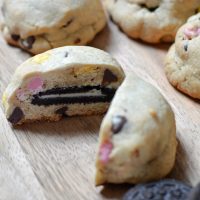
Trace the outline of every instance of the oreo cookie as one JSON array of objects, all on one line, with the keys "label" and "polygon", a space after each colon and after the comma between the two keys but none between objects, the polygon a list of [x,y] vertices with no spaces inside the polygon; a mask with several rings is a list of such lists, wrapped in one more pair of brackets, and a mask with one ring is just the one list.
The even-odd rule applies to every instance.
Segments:
[{"label": "oreo cookie", "polygon": [[192,187],[181,182],[173,179],[165,179],[157,182],[153,182],[144,184],[140,184],[131,189],[123,196],[123,200],[188,200],[189,195],[191,191]]},{"label": "oreo cookie", "polygon": [[40,92],[37,94],[33,95],[31,102],[33,105],[37,105],[42,106],[40,105],[48,106],[52,105],[69,104],[82,103],[86,104],[93,103],[106,102],[110,102],[112,99],[115,93],[116,89],[109,88],[98,86],[85,86],[81,87],[73,87],[53,88],[51,89],[46,91]]},{"label": "oreo cookie", "polygon": [[200,198],[200,182],[196,187],[192,189],[191,193],[189,195],[188,200],[199,200]]}]

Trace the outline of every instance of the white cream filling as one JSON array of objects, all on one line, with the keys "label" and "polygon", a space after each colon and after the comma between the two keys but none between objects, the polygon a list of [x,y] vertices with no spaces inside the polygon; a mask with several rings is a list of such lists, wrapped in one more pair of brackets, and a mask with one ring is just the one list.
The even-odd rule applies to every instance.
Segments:
[{"label": "white cream filling", "polygon": [[101,90],[98,90],[95,89],[91,90],[87,92],[76,93],[60,94],[55,94],[43,95],[38,98],[43,99],[49,98],[47,99],[56,98],[60,98],[75,97],[91,97],[95,96],[99,97],[102,96],[106,96],[106,95],[101,93]]}]

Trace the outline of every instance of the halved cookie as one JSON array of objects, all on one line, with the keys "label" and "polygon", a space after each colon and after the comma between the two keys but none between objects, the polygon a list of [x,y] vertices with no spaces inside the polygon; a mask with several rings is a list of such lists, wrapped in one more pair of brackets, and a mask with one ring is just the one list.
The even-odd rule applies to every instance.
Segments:
[{"label": "halved cookie", "polygon": [[124,81],[117,91],[108,111],[101,125],[100,132],[99,146],[96,161],[96,185],[99,185],[107,183],[122,183],[126,182],[131,183],[139,183],[162,178],[170,172],[174,164],[177,144],[176,139],[176,130],[174,114],[170,106],[157,89],[134,75],[129,75]]},{"label": "halved cookie", "polygon": [[3,96],[3,102],[8,120],[13,124],[21,124],[29,121],[44,120],[50,120],[55,121],[60,119],[64,115],[72,116],[75,115],[87,115],[104,113],[107,109],[114,95],[116,90],[122,82],[124,78],[124,73],[117,61],[104,51],[90,47],[78,46],[68,46],[54,49],[38,55],[29,59],[20,66],[17,69],[10,84],[8,86]]}]

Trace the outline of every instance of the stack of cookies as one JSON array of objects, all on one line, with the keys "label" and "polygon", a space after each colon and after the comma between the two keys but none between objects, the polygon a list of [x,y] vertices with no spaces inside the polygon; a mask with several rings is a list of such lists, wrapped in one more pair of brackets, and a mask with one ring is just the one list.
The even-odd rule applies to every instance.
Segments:
[{"label": "stack of cookies", "polygon": [[[98,148],[96,158],[96,170],[95,185],[101,185],[107,183],[143,183],[164,178],[174,166],[177,146],[175,117],[172,109],[169,104],[157,89],[133,73],[127,73],[115,58],[104,51],[91,47],[82,46],[91,41],[106,25],[106,16],[101,0],[79,0],[75,1],[67,0],[50,1],[44,0],[39,1],[33,0],[4,0],[2,6],[3,22],[1,27],[4,38],[9,44],[17,46],[33,54],[38,54],[21,64],[16,70],[10,83],[4,93],[2,101],[5,109],[5,114],[8,120],[14,127],[26,123],[46,120],[51,121],[58,121],[64,116],[91,115],[102,114],[107,112],[101,124]],[[196,14],[197,10],[200,5],[200,0],[162,0],[104,0],[105,7],[115,23],[130,37],[151,43],[170,42],[175,41],[168,53],[165,65],[166,75],[172,85],[194,98],[200,98],[200,72],[197,47],[200,42],[200,14]],[[164,181],[140,185],[131,190],[124,196],[124,200],[138,199],[187,199],[191,187],[174,180],[162,180]],[[181,192],[178,196],[174,195],[177,191]],[[171,187],[164,191],[166,185]],[[163,191],[158,198],[157,193]]]}]

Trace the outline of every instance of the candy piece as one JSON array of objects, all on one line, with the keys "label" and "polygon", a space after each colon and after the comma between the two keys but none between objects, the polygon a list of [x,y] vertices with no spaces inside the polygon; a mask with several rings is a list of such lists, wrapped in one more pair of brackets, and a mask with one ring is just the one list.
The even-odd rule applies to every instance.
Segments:
[{"label": "candy piece", "polygon": [[22,110],[18,107],[16,107],[8,119],[8,121],[12,123],[14,125],[18,123],[24,116],[24,114]]},{"label": "candy piece", "polygon": [[191,190],[191,187],[179,181],[171,179],[167,179],[156,182],[155,182],[144,184],[137,185],[137,186],[131,189],[124,195],[123,200],[155,200],[173,200],[188,200],[188,195]]},{"label": "candy piece", "polygon": [[200,28],[196,27],[192,27],[194,28],[186,28],[184,29],[184,33],[188,38],[189,39],[196,37],[200,35]]},{"label": "candy piece", "polygon": [[127,120],[126,117],[122,116],[114,116],[112,119],[112,132],[115,134],[119,132],[120,132]]},{"label": "candy piece", "polygon": [[107,68],[104,72],[104,74],[102,84],[103,86],[106,85],[110,84],[112,82],[116,82],[117,81],[117,77],[109,70]]},{"label": "candy piece", "polygon": [[16,93],[17,98],[21,101],[23,101],[27,99],[26,95],[24,91],[25,90],[19,89],[18,89]]},{"label": "candy piece", "polygon": [[104,164],[106,164],[109,160],[109,156],[113,148],[113,144],[111,142],[107,141],[105,142],[101,145],[99,154],[101,162]]},{"label": "candy piece", "polygon": [[35,77],[32,79],[31,80],[28,85],[28,91],[29,89],[32,93],[36,93],[42,90],[43,82],[43,80],[39,77]]}]

